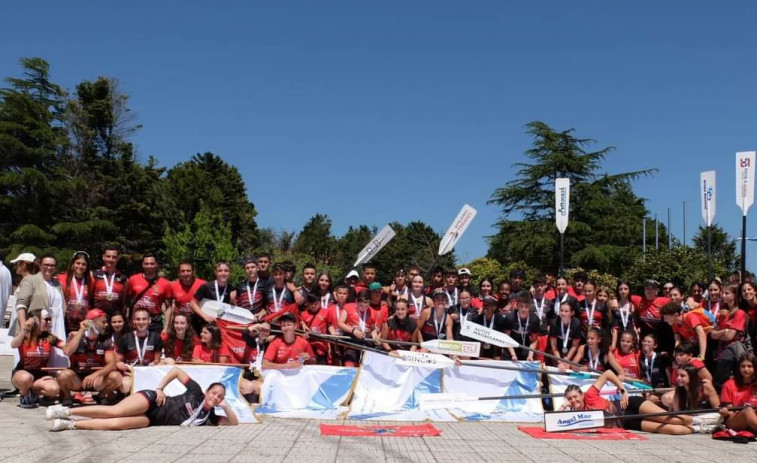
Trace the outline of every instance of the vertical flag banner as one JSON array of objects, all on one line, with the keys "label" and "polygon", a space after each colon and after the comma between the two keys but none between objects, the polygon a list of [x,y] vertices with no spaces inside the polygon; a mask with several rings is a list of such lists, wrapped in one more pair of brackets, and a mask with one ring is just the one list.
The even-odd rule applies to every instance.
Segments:
[{"label": "vertical flag banner", "polygon": [[702,213],[703,220],[707,226],[711,226],[714,220],[716,209],[716,171],[706,171],[700,173],[700,189]]},{"label": "vertical flag banner", "polygon": [[[204,392],[213,382],[221,382],[226,388],[225,402],[235,411],[240,423],[258,423],[248,403],[241,395],[238,386],[242,371],[240,367],[181,365],[181,367],[193,380],[197,382]],[[147,389],[156,389],[161,379],[174,367],[170,366],[150,366],[146,367],[132,367],[133,381],[132,392]],[[163,391],[169,396],[174,396],[185,392],[186,388],[178,381],[174,380]],[[224,416],[220,408],[216,406],[216,415]]]},{"label": "vertical flag banner", "polygon": [[743,216],[746,216],[749,208],[753,203],[754,199],[755,168],[755,151],[741,152],[736,153],[736,200],[737,204],[742,210]]},{"label": "vertical flag banner", "polygon": [[349,419],[370,420],[416,421],[456,421],[446,410],[434,410],[422,411],[419,407],[420,394],[441,393],[443,370],[418,367],[401,366],[397,364],[396,358],[370,352],[364,352],[358,380],[355,386],[349,415]]},{"label": "vertical flag banner", "polygon": [[[459,367],[446,369],[444,380],[444,393],[465,394],[482,397],[507,396],[534,394],[540,394],[539,373],[490,369],[467,365]],[[499,400],[473,401],[461,403],[458,408],[448,410],[451,414],[466,421],[500,421],[523,422],[541,422],[544,412],[541,399],[503,399]],[[516,365],[531,369],[539,368],[539,362],[520,362]],[[513,362],[499,361],[484,361],[488,364],[514,366]]]},{"label": "vertical flag banner", "polygon": [[264,381],[261,392],[261,404],[255,413],[285,418],[335,419],[341,414],[348,410],[346,404],[357,374],[358,368],[311,365],[307,365],[297,370],[263,370]]},{"label": "vertical flag banner", "polygon": [[560,233],[564,233],[568,225],[569,218],[570,180],[569,178],[557,178],[555,181],[555,213],[556,225]]}]

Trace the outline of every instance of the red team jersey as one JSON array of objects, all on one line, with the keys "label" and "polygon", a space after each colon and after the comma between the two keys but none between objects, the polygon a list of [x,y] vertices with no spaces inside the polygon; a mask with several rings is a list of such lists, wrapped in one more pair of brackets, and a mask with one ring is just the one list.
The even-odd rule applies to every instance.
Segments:
[{"label": "red team jersey", "polygon": [[[111,314],[117,310],[122,311],[126,300],[126,287],[128,280],[126,276],[117,271],[114,275],[110,275],[103,269],[98,269],[93,272],[94,282],[94,307],[102,310],[109,314]],[[111,285],[110,300],[108,296],[108,287]]]},{"label": "red team jersey", "polygon": [[721,393],[721,401],[724,406],[728,404],[736,407],[746,405],[757,406],[757,388],[753,385],[738,386],[734,379],[732,378],[724,383]]},{"label": "red team jersey", "polygon": [[185,287],[180,280],[176,280],[170,283],[171,295],[174,301],[176,312],[185,314],[191,318],[194,314],[190,305],[191,300],[194,298],[195,293],[199,287],[200,287],[207,282],[203,280],[196,277],[193,282],[189,287]]},{"label": "red team jersey", "polygon": [[298,361],[300,353],[306,353],[312,358],[316,357],[310,344],[298,335],[293,343],[288,344],[280,337],[273,340],[265,350],[264,359],[270,362],[278,364],[284,364],[290,361]]},{"label": "red team jersey", "polygon": [[641,323],[652,329],[656,329],[662,322],[662,318],[660,310],[663,306],[670,302],[670,299],[665,297],[656,297],[654,300],[650,301],[643,297],[635,295],[631,295],[630,298],[631,302],[636,308]]},{"label": "red team jersey", "polygon": [[347,324],[351,326],[355,326],[366,334],[374,330],[374,328],[379,329],[383,323],[385,323],[388,318],[388,307],[383,301],[379,309],[374,309],[373,307],[369,307],[365,312],[360,312],[357,306],[357,303],[346,304],[344,308],[348,310]]},{"label": "red team jersey", "polygon": [[193,354],[192,355],[193,359],[198,359],[203,362],[212,363],[218,363],[221,357],[231,357],[228,348],[222,344],[217,349],[211,349],[203,345],[198,341],[194,348]]},{"label": "red team jersey", "polygon": [[[90,308],[90,291],[87,278],[81,279],[77,279],[74,275],[69,286],[67,283],[67,273],[59,274],[57,278],[60,283],[65,300],[65,325],[67,333],[78,330],[81,322],[86,318],[86,314]],[[78,300],[77,291],[81,291],[82,295],[81,301]]]},{"label": "red team jersey", "polygon": [[[182,356],[185,346],[186,339],[182,340],[177,338],[174,342],[173,352],[166,352],[165,349],[169,334],[163,331],[160,335],[164,348],[164,356],[167,358],[171,358],[178,362],[179,361],[191,361],[191,357],[189,358],[183,358]],[[196,346],[201,343],[199,337],[195,337],[194,340],[193,345]]]},{"label": "red team jersey", "polygon": [[29,344],[25,339],[18,348],[20,359],[20,363],[18,369],[22,369],[28,371],[38,371],[47,366],[47,363],[54,347],[63,348],[64,342],[53,335],[46,333],[41,333],[36,342]]},{"label": "red team jersey", "polygon": [[[300,315],[301,319],[312,332],[318,334],[328,334],[328,327],[330,324],[328,317],[328,309],[321,309],[318,313],[313,313],[308,310],[303,311]],[[326,341],[314,338],[310,338],[310,343],[314,351],[318,353],[318,356],[322,357],[328,353],[328,345]]]},{"label": "red team jersey", "polygon": [[[105,336],[100,336],[94,339],[90,339],[86,335],[82,337],[76,350],[70,357],[70,364],[72,369],[78,372],[89,370],[96,367],[104,367],[106,363],[105,357],[108,352],[114,352],[114,347],[109,337]],[[73,333],[69,335],[68,342],[71,342],[75,334]]]},{"label": "red team jersey", "polygon": [[146,308],[154,318],[161,315],[164,302],[171,299],[172,295],[170,282],[164,278],[158,276],[151,287],[149,282],[144,276],[142,273],[133,275],[129,278],[129,297],[133,299],[140,295],[139,300],[135,300],[133,308]]},{"label": "red team jersey", "polygon": [[623,354],[617,347],[613,352],[613,355],[623,370],[627,378],[640,378],[641,376],[639,364],[639,352],[633,351],[627,354]]},{"label": "red team jersey", "polygon": [[698,337],[696,331],[696,327],[701,325],[701,320],[696,314],[688,313],[684,313],[682,316],[682,324],[673,324],[672,327],[674,333],[679,335],[684,340],[691,340],[698,344]]}]

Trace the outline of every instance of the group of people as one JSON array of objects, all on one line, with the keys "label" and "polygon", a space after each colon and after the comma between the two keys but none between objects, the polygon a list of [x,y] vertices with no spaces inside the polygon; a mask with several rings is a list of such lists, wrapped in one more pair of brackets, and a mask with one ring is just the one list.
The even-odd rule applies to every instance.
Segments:
[{"label": "group of people", "polygon": [[[245,279],[237,284],[230,282],[230,264],[217,262],[212,282],[196,278],[192,261],[181,261],[175,282],[161,277],[156,256],[144,255],[141,272],[127,277],[118,270],[119,249],[105,248],[101,267],[94,269],[87,252],[74,253],[66,271],[55,276],[58,262],[49,254],[38,259],[26,253],[11,261],[21,279],[15,294],[13,348],[18,348],[20,360],[11,377],[23,407],[36,407],[40,397],[60,399],[65,410],[52,416],[67,418],[72,403],[111,405],[121,408],[79,407],[85,417],[103,419],[110,413],[159,410],[166,397],[153,393],[132,394],[130,366],[199,362],[249,365],[239,389],[251,403],[258,400],[262,369],[295,369],[309,363],[358,366],[363,351],[423,350],[421,343],[435,339],[473,341],[462,334],[468,322],[505,333],[527,349],[481,344],[481,358],[541,362],[561,368],[602,373],[601,382],[642,381],[656,388],[677,387],[670,394],[630,400],[633,410],[684,410],[702,405],[757,405],[754,376],[757,360],[751,352],[757,324],[757,285],[735,273],[725,285],[718,279],[682,290],[673,284],[648,280],[638,296],[624,280],[612,288],[596,284],[580,271],[569,279],[549,273],[535,277],[527,285],[525,272],[514,270],[504,282],[483,277],[474,288],[470,269],[432,269],[428,282],[418,267],[397,270],[390,285],[378,283],[376,266],[364,264],[361,275],[354,269],[340,282],[308,263],[297,277],[292,263],[273,263],[271,254],[262,253],[244,261]],[[209,300],[247,310],[251,321],[241,333],[241,341],[230,349],[226,338],[233,333],[203,305]],[[708,428],[694,418],[672,417],[639,424],[640,429],[680,434]],[[757,417],[750,408],[728,413],[727,424],[757,432]],[[605,405],[579,390],[568,397],[569,407],[616,407],[620,404]],[[68,368],[45,369],[57,348],[71,359]],[[153,418],[106,424],[130,427],[151,423]],[[172,378],[188,383],[179,368]],[[107,426],[93,419],[91,426]],[[204,404],[213,403],[206,393]]]}]

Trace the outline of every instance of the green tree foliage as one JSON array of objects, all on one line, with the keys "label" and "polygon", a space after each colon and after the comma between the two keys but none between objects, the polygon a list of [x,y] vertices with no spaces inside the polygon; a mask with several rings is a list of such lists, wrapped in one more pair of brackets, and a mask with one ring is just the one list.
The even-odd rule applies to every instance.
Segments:
[{"label": "green tree foliage", "polygon": [[203,154],[196,154],[190,161],[176,165],[168,171],[165,181],[166,195],[177,199],[184,222],[191,223],[203,205],[223,216],[231,228],[233,242],[241,254],[249,254],[253,248],[259,247],[257,226],[255,220],[256,213],[253,203],[249,201],[245,184],[237,168],[228,164],[220,156],[207,152]]},{"label": "green tree foliage", "polygon": [[503,267],[500,262],[494,259],[483,257],[460,266],[467,268],[471,271],[472,275],[471,285],[475,288],[477,288],[482,280],[487,277],[492,278],[495,283],[504,280],[507,276],[504,272]]},{"label": "green tree foliage", "polygon": [[[646,280],[652,278],[662,283],[670,280],[686,291],[693,282],[703,283],[707,281],[707,255],[691,248],[676,245],[671,248],[662,247],[658,250],[653,249],[648,251],[645,258],[638,257],[636,261],[628,270],[624,278],[629,280],[636,290],[641,291]],[[715,276],[726,277],[729,270],[719,262],[714,262],[713,271]]]},{"label": "green tree foliage", "polygon": [[[554,183],[556,178],[566,177],[571,179],[570,222],[565,234],[565,249],[566,263],[597,269],[603,272],[619,274],[632,263],[640,247],[642,218],[647,214],[643,199],[636,197],[630,184],[633,180],[656,171],[650,170],[613,174],[601,172],[602,163],[614,148],[608,147],[595,151],[586,151],[595,140],[575,137],[573,129],[557,132],[541,121],[527,124],[527,132],[534,137],[533,147],[525,153],[534,163],[518,163],[513,166],[518,169],[516,178],[494,191],[489,202],[500,207],[503,217],[496,225],[498,232],[490,238],[488,257],[504,262],[523,261],[530,267],[542,270],[555,269],[559,266],[559,234],[554,224]],[[663,234],[660,241],[665,242],[668,236]]]},{"label": "green tree foliage", "polygon": [[243,275],[241,267],[238,263],[238,252],[232,241],[231,228],[220,213],[214,212],[206,207],[202,207],[195,216],[192,224],[186,224],[182,229],[178,230],[167,228],[164,236],[166,265],[169,272],[175,276],[179,262],[183,259],[191,259],[195,262],[196,274],[202,278],[209,280],[214,279],[214,269],[216,262],[223,260],[232,263],[232,281],[240,280]]},{"label": "green tree foliage", "polygon": [[[717,262],[717,265],[726,269],[734,270],[738,268],[739,262],[739,255],[737,252],[737,245],[735,240],[731,238],[723,228],[717,225],[713,225],[711,231],[711,245],[713,262]],[[696,251],[706,256],[708,251],[707,228],[699,226],[697,232],[692,239],[693,244]]]},{"label": "green tree foliage", "polygon": [[332,221],[327,215],[315,214],[305,225],[294,241],[293,250],[296,253],[306,254],[312,257],[314,264],[328,264],[333,262],[333,258],[337,245],[337,239],[331,235],[331,229]]},{"label": "green tree foliage", "polygon": [[595,270],[584,270],[583,268],[578,267],[565,270],[565,275],[568,281],[572,281],[573,276],[580,271],[586,272],[588,276],[588,280],[594,282],[598,287],[606,287],[611,293],[611,294],[615,292],[618,282],[618,278],[612,275],[600,273]]}]

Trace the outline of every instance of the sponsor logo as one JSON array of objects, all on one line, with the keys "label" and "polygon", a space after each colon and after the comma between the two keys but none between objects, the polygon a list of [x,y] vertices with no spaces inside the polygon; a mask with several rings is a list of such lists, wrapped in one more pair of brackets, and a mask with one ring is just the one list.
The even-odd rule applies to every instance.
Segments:
[{"label": "sponsor logo", "polygon": [[559,204],[558,213],[563,217],[567,215],[567,206],[566,208],[567,194],[566,187],[563,187],[559,188]]},{"label": "sponsor logo", "polygon": [[582,423],[593,422],[594,418],[591,415],[582,413],[578,413],[566,419],[558,419],[557,423],[556,423],[558,427],[567,427]]}]

